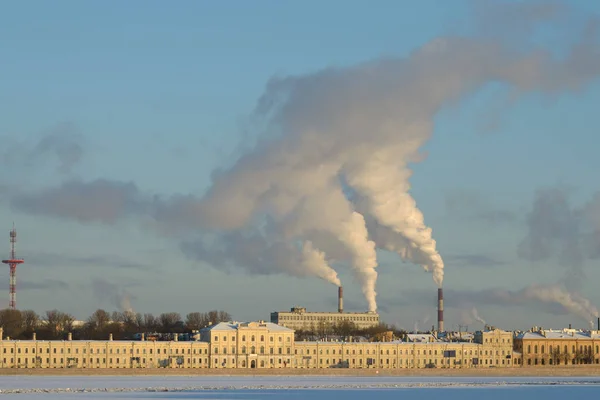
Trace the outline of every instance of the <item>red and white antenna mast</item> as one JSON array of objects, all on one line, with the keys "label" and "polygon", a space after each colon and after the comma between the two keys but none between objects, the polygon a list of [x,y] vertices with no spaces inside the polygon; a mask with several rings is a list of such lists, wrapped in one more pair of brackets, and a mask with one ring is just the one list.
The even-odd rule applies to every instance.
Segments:
[{"label": "red and white antenna mast", "polygon": [[16,268],[18,264],[24,263],[24,259],[17,259],[16,254],[15,247],[17,239],[17,232],[13,222],[13,229],[11,230],[9,235],[11,248],[10,259],[2,260],[2,263],[9,265],[10,269],[10,279],[9,290],[10,294],[9,309],[16,309]]}]

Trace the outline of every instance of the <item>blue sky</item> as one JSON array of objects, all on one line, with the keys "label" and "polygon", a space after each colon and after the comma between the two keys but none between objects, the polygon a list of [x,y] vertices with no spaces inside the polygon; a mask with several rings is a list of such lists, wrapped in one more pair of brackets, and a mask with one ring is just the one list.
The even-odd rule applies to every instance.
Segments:
[{"label": "blue sky", "polygon": [[[446,34],[470,33],[471,2],[413,1],[241,2],[178,1],[168,5],[158,1],[64,2],[21,1],[4,4],[0,19],[0,135],[3,141],[0,183],[16,190],[33,191],[73,179],[88,181],[100,178],[135,183],[143,193],[169,195],[176,193],[202,195],[210,185],[211,170],[234,163],[257,100],[271,76],[302,75],[332,66],[343,67],[381,57],[405,57],[431,39]],[[527,95],[500,113],[498,128],[492,131],[482,129],[504,93],[502,87],[489,86],[436,115],[434,137],[426,144],[427,160],[415,166],[411,189],[447,263],[445,287],[449,293],[499,287],[515,291],[534,283],[554,284],[564,274],[555,257],[535,263],[517,257],[517,246],[527,236],[526,218],[538,189],[560,185],[570,186],[573,207],[587,203],[598,189],[596,172],[600,169],[597,132],[600,80],[593,80],[583,90],[550,98]],[[113,224],[83,223],[53,216],[31,215],[10,206],[10,196],[0,194],[0,224],[7,232],[14,220],[19,230],[19,254],[27,260],[18,270],[17,306],[42,312],[50,308],[63,309],[82,319],[98,308],[117,309],[120,297],[129,296],[135,311],[147,312],[228,310],[237,319],[267,319],[270,312],[302,304],[313,310],[335,309],[335,290],[316,278],[299,279],[283,275],[253,276],[240,273],[229,274],[185,257],[174,240],[154,232],[143,219],[128,216]],[[378,291],[383,320],[408,328],[433,324],[435,287],[419,266],[401,263],[396,255],[380,252]],[[508,328],[581,324],[581,319],[527,302],[514,306],[474,301],[452,306],[452,296],[446,295],[447,325],[467,322],[472,304],[491,323]],[[69,172],[58,171],[56,155],[32,150],[46,135],[72,133],[82,151]],[[569,23],[566,30],[538,32],[540,42],[558,52],[582,27]],[[600,296],[590,283],[600,278],[597,258],[585,261],[586,279],[580,292],[600,306]],[[364,298],[348,273],[345,280],[347,308],[364,309]],[[572,1],[576,19],[600,14],[600,6],[594,1]],[[480,261],[478,265],[455,265],[447,259],[464,260],[467,255]],[[476,217],[492,211],[508,217],[493,222]],[[0,305],[8,305],[8,289],[0,291]],[[431,299],[413,294],[414,290],[431,291]],[[8,233],[3,248],[8,253]]]}]

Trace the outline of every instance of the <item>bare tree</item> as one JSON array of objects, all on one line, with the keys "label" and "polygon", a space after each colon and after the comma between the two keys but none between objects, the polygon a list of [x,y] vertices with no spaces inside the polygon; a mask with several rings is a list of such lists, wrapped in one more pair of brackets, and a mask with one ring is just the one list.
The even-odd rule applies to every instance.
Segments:
[{"label": "bare tree", "polygon": [[175,312],[171,312],[167,313],[162,313],[159,317],[161,328],[163,332],[168,333],[172,332],[176,329],[178,324],[181,320],[180,314]]},{"label": "bare tree", "polygon": [[208,312],[207,316],[209,321],[209,324],[216,324],[220,322],[224,322],[231,321],[231,315],[228,313],[224,311],[214,310]]},{"label": "bare tree", "polygon": [[147,313],[143,315],[143,325],[145,330],[148,331],[155,331],[158,327],[158,323],[156,318],[153,314]]},{"label": "bare tree", "polygon": [[124,321],[124,313],[122,313],[118,311],[113,311],[111,315],[111,319],[113,323],[119,323]]},{"label": "bare tree", "polygon": [[36,312],[32,310],[25,310],[21,312],[23,328],[28,337],[39,327],[40,318]]},{"label": "bare tree", "polygon": [[227,322],[232,320],[232,318],[230,314],[224,311],[219,311],[218,314],[218,321],[221,322]]},{"label": "bare tree", "polygon": [[58,337],[61,333],[68,332],[72,331],[74,317],[69,314],[56,310],[51,310],[46,312],[46,316],[44,321],[44,325],[51,337]]},{"label": "bare tree", "polygon": [[111,320],[110,314],[106,311],[102,309],[98,309],[89,317],[87,322],[94,330],[98,331],[102,331],[107,327]]},{"label": "bare tree", "polygon": [[198,330],[204,327],[203,323],[204,319],[201,312],[192,312],[187,314],[186,319],[185,325],[188,330]]},{"label": "bare tree", "polygon": [[5,309],[0,311],[0,325],[4,330],[4,335],[12,338],[16,338],[20,336],[23,332],[23,321],[21,312],[18,310],[9,309]]}]

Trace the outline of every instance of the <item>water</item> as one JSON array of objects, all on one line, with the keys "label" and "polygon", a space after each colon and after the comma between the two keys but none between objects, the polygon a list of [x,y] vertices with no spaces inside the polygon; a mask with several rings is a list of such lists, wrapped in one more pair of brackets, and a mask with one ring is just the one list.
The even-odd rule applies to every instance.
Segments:
[{"label": "water", "polygon": [[596,396],[600,395],[600,378],[505,378],[474,378],[430,377],[424,378],[410,377],[200,377],[56,377],[0,376],[1,396],[5,399],[42,399],[125,400],[154,399],[167,400],[201,399],[222,400],[293,399],[330,400],[334,399],[357,400],[417,399],[422,400],[459,400],[530,399],[559,400]]}]

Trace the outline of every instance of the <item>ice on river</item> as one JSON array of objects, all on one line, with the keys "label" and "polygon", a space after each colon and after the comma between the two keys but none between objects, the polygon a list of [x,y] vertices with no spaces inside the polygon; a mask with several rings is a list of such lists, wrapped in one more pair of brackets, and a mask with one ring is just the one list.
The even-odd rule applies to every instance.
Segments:
[{"label": "ice on river", "polygon": [[577,396],[596,396],[600,394],[600,378],[556,378],[459,377],[303,377],[297,376],[251,377],[205,376],[175,377],[171,376],[125,377],[113,376],[91,377],[64,377],[0,376],[0,396],[5,399],[82,399],[86,400],[191,399],[233,399],[237,400],[252,399],[300,399],[329,400],[341,398],[345,400],[395,399],[400,396],[404,399],[468,400],[473,399],[503,399],[510,396],[511,400],[541,398],[546,400],[570,398]]}]

